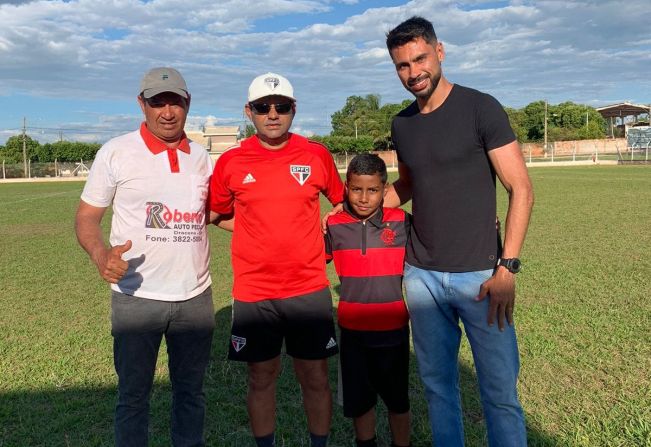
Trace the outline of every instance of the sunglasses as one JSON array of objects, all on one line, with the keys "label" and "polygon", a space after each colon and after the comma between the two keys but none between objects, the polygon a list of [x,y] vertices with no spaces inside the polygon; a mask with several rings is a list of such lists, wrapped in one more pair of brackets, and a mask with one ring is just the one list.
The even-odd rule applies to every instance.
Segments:
[{"label": "sunglasses", "polygon": [[282,115],[287,114],[291,112],[293,103],[291,102],[278,103],[274,104],[262,103],[256,103],[250,102],[249,106],[256,114],[260,114],[264,115],[269,113],[272,106],[273,106],[276,113]]}]

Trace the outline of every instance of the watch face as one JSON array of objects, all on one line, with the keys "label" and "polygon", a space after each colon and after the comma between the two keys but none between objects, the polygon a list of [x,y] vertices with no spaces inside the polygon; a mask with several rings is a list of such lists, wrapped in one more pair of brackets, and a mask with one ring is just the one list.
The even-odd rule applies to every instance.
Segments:
[{"label": "watch face", "polygon": [[510,270],[515,273],[519,272],[521,268],[521,263],[519,259],[516,258],[511,260],[511,265],[509,270]]}]

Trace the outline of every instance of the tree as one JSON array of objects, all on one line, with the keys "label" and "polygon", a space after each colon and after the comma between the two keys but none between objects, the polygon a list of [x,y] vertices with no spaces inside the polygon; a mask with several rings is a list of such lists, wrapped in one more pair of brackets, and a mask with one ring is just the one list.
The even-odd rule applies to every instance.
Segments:
[{"label": "tree", "polygon": [[45,144],[42,151],[43,153],[43,159],[39,159],[39,161],[47,161],[51,162],[56,159],[59,161],[69,161],[90,160],[94,159],[97,152],[101,146],[99,143],[69,142],[71,141],[59,141],[51,144]]},{"label": "tree", "polygon": [[[333,114],[331,124],[333,129],[331,137],[343,137],[360,138],[364,136],[369,137],[372,144],[372,149],[379,150],[387,150],[391,148],[391,123],[395,115],[401,110],[410,104],[413,100],[406,100],[399,104],[388,103],[380,107],[380,96],[376,94],[370,94],[363,97],[359,96],[349,96],[343,108]],[[365,148],[368,143],[364,142],[359,145]],[[346,143],[348,147],[352,143]]]},{"label": "tree", "polygon": [[[556,105],[547,104],[547,131],[548,141],[578,140],[585,139],[604,138],[606,131],[606,123],[600,113],[590,106],[574,103],[569,101]],[[545,116],[545,101],[536,101],[519,110],[506,108],[510,121],[519,141],[527,142],[544,140]]]},{"label": "tree", "polygon": [[[524,128],[526,129],[526,141],[543,141],[544,137],[545,117],[545,101],[539,100],[541,101],[532,102],[521,110],[524,114],[523,121]],[[549,119],[549,107],[548,109],[548,121]]]},{"label": "tree", "polygon": [[[4,160],[9,163],[22,163],[24,159],[23,154],[23,135],[17,135],[9,138],[6,142],[4,147],[0,153],[0,159]],[[40,145],[38,142],[27,135],[25,135],[25,142],[27,159],[32,161],[36,160],[36,154]]]},{"label": "tree", "polygon": [[254,126],[252,124],[248,123],[247,123],[244,128],[240,133],[240,138],[247,138],[251,136],[256,134],[256,130]]},{"label": "tree", "polygon": [[523,110],[506,107],[505,106],[505,110],[509,119],[510,124],[519,142],[524,142],[528,140],[528,129],[525,124],[525,120],[526,116]]},{"label": "tree", "polygon": [[381,133],[379,126],[378,115],[380,108],[380,96],[376,94],[369,94],[364,97],[358,96],[352,96],[348,97],[344,106],[341,110],[336,112],[331,116],[332,136],[351,136],[368,135],[375,131],[376,135]]},{"label": "tree", "polygon": [[372,151],[374,149],[373,144],[373,139],[367,135],[358,136],[356,139],[354,136],[337,136],[331,135],[329,136],[314,136],[309,138],[313,140],[317,141],[325,145],[330,152],[337,153],[364,153]]}]

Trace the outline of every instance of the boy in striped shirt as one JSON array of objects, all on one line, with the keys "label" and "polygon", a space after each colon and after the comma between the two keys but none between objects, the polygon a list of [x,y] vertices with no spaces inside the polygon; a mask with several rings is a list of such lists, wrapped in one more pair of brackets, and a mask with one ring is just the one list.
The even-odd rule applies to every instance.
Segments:
[{"label": "boy in striped shirt", "polygon": [[346,199],[343,212],[329,217],[326,238],[326,260],[333,260],[341,283],[338,319],[341,334],[340,343],[341,377],[343,392],[344,416],[353,418],[357,447],[376,447],[375,407],[378,394],[387,406],[393,447],[405,447],[410,445],[410,418],[408,393],[409,345],[408,312],[402,296],[402,278],[406,243],[409,233],[409,215],[401,209],[382,208],[387,185],[387,168],[381,158],[373,154],[360,154],[350,162],[346,177]]}]

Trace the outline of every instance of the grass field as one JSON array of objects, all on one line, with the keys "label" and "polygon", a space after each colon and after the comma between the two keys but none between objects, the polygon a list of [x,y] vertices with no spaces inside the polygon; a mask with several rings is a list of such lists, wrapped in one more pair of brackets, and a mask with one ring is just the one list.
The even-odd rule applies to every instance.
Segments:
[{"label": "grass field", "polygon": [[[530,169],[537,200],[523,257],[524,269],[519,275],[516,314],[522,365],[519,393],[526,413],[530,446],[651,446],[651,230],[651,166],[594,166]],[[0,184],[0,447],[47,446],[107,446],[112,444],[112,413],[116,391],[109,323],[108,285],[103,283],[74,238],[73,218],[83,183]],[[213,287],[217,326],[207,384],[208,412],[207,435],[210,446],[252,446],[244,403],[246,388],[244,366],[225,361],[230,319],[230,288],[229,235],[211,228]],[[279,390],[277,446],[308,446],[299,390],[289,363],[285,363]],[[464,341],[460,362],[468,447],[485,445],[485,432],[469,347]],[[165,350],[161,351],[152,401],[151,440],[152,446],[169,446],[169,390]],[[430,446],[426,409],[412,357],[413,446]],[[330,446],[353,446],[351,424],[336,406]],[[388,445],[387,426],[383,421],[379,435],[382,445]],[[331,383],[336,388],[336,363],[330,363]],[[502,218],[507,204],[502,192],[498,199]],[[337,284],[333,270],[329,270],[333,285]]]}]

